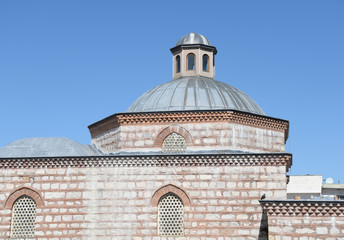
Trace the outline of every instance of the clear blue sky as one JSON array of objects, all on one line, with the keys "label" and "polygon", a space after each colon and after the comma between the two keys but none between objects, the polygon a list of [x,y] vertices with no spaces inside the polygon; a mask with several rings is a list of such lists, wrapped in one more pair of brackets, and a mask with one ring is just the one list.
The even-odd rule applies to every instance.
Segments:
[{"label": "clear blue sky", "polygon": [[343,125],[344,113],[344,0],[324,1],[311,0],[295,1],[105,1],[0,1],[0,74],[1,90],[0,147],[21,138],[63,136],[85,144],[91,143],[87,126],[112,114],[125,111],[136,98],[156,85],[171,80],[171,54],[169,49],[174,46],[180,37],[193,31],[205,35],[218,50],[216,58],[216,79],[237,87],[253,98],[269,116],[290,120],[290,137],[286,146],[293,155],[293,166],[290,174],[318,174],[344,182],[344,129]]}]

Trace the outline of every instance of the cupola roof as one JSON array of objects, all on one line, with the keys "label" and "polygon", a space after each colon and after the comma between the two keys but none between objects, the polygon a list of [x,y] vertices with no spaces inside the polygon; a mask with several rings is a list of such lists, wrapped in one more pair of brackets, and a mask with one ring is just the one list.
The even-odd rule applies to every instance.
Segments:
[{"label": "cupola roof", "polygon": [[176,46],[187,45],[200,44],[204,45],[211,46],[210,41],[204,36],[203,35],[192,32],[188,34],[179,39],[176,45]]}]

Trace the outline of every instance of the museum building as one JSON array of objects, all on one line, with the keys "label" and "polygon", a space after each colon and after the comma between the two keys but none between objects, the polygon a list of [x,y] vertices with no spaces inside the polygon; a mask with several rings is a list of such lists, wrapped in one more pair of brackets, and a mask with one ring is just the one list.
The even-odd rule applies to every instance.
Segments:
[{"label": "museum building", "polygon": [[287,200],[287,175],[292,163],[292,155],[285,152],[285,144],[288,138],[289,124],[287,120],[267,116],[259,105],[243,92],[226,83],[215,80],[215,57],[217,50],[204,35],[190,33],[179,40],[171,50],[173,61],[173,79],[146,92],[133,103],[126,112],[115,114],[90,125],[91,145],[85,145],[66,138],[38,138],[20,139],[0,149],[0,239],[122,239],[145,240],[153,239],[228,240],[291,240],[332,239],[344,240],[344,200]]}]

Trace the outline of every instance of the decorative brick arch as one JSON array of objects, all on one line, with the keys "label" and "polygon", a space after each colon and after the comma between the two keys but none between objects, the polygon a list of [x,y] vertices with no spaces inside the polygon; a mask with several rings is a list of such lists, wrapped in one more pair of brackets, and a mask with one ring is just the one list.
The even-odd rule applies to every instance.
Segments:
[{"label": "decorative brick arch", "polygon": [[168,193],[172,193],[178,196],[182,201],[185,207],[186,206],[190,206],[191,204],[190,198],[189,197],[182,189],[175,186],[171,184],[167,184],[169,185],[166,185],[157,190],[153,195],[151,201],[152,206],[157,206],[159,201],[161,198],[162,197]]},{"label": "decorative brick arch", "polygon": [[44,201],[41,195],[35,190],[28,187],[24,187],[20,188],[11,193],[11,194],[7,199],[4,205],[6,209],[7,208],[12,208],[13,205],[16,200],[20,197],[24,195],[31,197],[36,203],[37,207],[43,207],[44,205]]},{"label": "decorative brick arch", "polygon": [[176,125],[173,125],[166,128],[159,133],[155,141],[154,147],[162,147],[163,142],[165,138],[169,135],[174,132],[179,134],[183,136],[185,139],[188,146],[192,141],[191,134],[184,128],[180,126]]}]

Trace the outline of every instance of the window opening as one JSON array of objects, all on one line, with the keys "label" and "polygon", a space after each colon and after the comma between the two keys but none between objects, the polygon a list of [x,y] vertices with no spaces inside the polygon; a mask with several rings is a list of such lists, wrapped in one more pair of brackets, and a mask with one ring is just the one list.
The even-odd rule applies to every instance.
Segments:
[{"label": "window opening", "polygon": [[182,200],[179,197],[172,193],[168,193],[161,198],[158,204],[158,231],[160,236],[169,236],[184,235],[184,208]]},{"label": "window opening", "polygon": [[182,152],[186,151],[186,142],[185,138],[181,135],[175,132],[174,132],[167,136],[163,142],[162,148],[162,152]]},{"label": "window opening", "polygon": [[180,69],[181,67],[180,56],[178,55],[176,58],[176,73],[178,73],[182,70]]},{"label": "window opening", "polygon": [[34,237],[35,233],[36,213],[36,204],[34,200],[30,197],[25,195],[17,199],[13,206],[12,211],[11,237],[13,238],[22,237]]},{"label": "window opening", "polygon": [[208,73],[209,69],[209,56],[206,54],[204,54],[203,57],[203,71],[207,71]]},{"label": "window opening", "polygon": [[191,53],[187,55],[188,70],[195,70],[195,55]]}]

